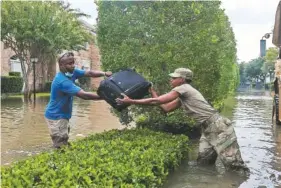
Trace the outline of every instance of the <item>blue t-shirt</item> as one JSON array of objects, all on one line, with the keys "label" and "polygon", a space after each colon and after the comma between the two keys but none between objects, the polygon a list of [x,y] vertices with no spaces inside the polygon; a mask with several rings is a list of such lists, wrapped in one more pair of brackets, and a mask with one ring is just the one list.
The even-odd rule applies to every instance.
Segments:
[{"label": "blue t-shirt", "polygon": [[51,93],[50,100],[46,108],[45,115],[45,117],[52,120],[65,119],[70,119],[72,114],[73,96],[77,94],[77,93],[82,89],[74,84],[75,80],[79,78],[84,76],[85,72],[85,70],[83,70],[75,69],[71,78],[67,77],[64,73],[61,72],[57,73],[53,81],[52,82],[51,89]]}]

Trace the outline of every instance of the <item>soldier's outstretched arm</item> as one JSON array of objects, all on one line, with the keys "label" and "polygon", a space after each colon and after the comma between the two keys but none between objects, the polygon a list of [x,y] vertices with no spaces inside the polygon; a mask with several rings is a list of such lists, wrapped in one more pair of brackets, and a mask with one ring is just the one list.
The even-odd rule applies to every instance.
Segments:
[{"label": "soldier's outstretched arm", "polygon": [[161,109],[165,112],[167,113],[175,110],[181,106],[181,104],[179,100],[180,99],[175,99],[174,101],[164,104],[160,105]]}]

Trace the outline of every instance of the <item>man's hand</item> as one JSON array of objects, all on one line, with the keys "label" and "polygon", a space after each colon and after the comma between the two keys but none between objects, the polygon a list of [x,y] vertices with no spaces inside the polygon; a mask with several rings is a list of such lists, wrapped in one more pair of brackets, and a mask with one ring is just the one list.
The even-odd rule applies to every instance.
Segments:
[{"label": "man's hand", "polygon": [[150,87],[149,90],[150,95],[151,94],[155,92],[156,92],[153,87]]},{"label": "man's hand", "polygon": [[107,77],[109,77],[113,74],[112,73],[111,71],[107,71],[107,73],[106,71],[104,75]]},{"label": "man's hand", "polygon": [[132,104],[132,102],[133,100],[123,93],[120,94],[124,97],[123,99],[119,98],[116,99],[117,104],[121,105],[122,104]]},{"label": "man's hand", "polygon": [[89,92],[85,92],[85,91],[81,89],[76,95],[76,96],[85,100],[102,100],[102,98],[98,95],[94,93]]},{"label": "man's hand", "polygon": [[149,91],[150,95],[151,93],[152,98],[157,98],[158,96],[158,95],[152,86],[151,88],[150,86]]},{"label": "man's hand", "polygon": [[104,77],[102,76],[110,77],[112,74],[112,72],[110,71],[105,72],[101,71],[87,70],[89,71],[86,71],[84,76],[89,77],[94,77],[92,78],[99,77]]}]

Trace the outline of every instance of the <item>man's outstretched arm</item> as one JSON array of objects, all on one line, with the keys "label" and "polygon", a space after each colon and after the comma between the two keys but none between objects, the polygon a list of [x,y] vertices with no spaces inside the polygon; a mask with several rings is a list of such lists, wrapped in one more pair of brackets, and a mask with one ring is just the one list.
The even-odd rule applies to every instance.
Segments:
[{"label": "man's outstretched arm", "polygon": [[76,96],[85,100],[102,100],[102,98],[98,95],[94,93],[90,92],[85,92],[85,91],[81,89],[76,95]]},{"label": "man's outstretched arm", "polygon": [[132,99],[127,96],[123,94],[124,98],[122,99],[120,98],[116,99],[117,102],[121,104],[133,104],[150,105],[159,105],[171,102],[172,101],[173,101],[179,97],[179,93],[176,92],[176,91],[172,91],[168,93],[157,97],[158,98],[152,98],[140,99],[138,100]]},{"label": "man's outstretched arm", "polygon": [[104,76],[108,77],[112,75],[112,72],[109,71],[105,72],[101,71],[87,70],[89,71],[85,71],[85,75],[83,76],[90,77],[100,77]]}]

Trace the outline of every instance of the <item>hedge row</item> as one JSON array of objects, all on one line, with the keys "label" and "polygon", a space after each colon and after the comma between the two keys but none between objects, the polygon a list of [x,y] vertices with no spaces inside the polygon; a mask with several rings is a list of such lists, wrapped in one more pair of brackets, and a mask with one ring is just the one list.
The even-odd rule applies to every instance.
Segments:
[{"label": "hedge row", "polygon": [[44,91],[46,92],[50,92],[51,91],[51,87],[52,81],[48,81],[45,83],[45,87]]},{"label": "hedge row", "polygon": [[[154,112],[154,116],[148,116],[142,115],[137,117],[135,121],[137,127],[142,128],[147,128],[151,130],[165,132],[175,134],[182,134],[187,136],[190,138],[199,138],[201,134],[201,132],[200,127],[196,126],[195,121],[190,118],[178,118],[185,116],[185,112],[179,109],[175,111],[167,114],[165,118],[160,118],[159,114],[155,113]],[[159,111],[161,111],[160,108]]]},{"label": "hedge row", "polygon": [[17,93],[21,92],[21,91],[23,87],[23,79],[22,77],[14,76],[1,76],[1,92],[4,93]]},{"label": "hedge row", "polygon": [[9,76],[13,76],[20,77],[21,75],[21,73],[19,72],[15,72],[11,71],[13,72],[9,72]]},{"label": "hedge row", "polygon": [[162,185],[169,171],[177,167],[188,151],[188,137],[182,135],[180,136],[157,132],[146,129],[132,129],[130,130],[114,130],[100,134],[96,134],[75,142],[72,142],[71,146],[51,153],[44,153],[16,163],[9,167],[2,167],[1,175],[2,187],[98,187],[158,187]]}]

